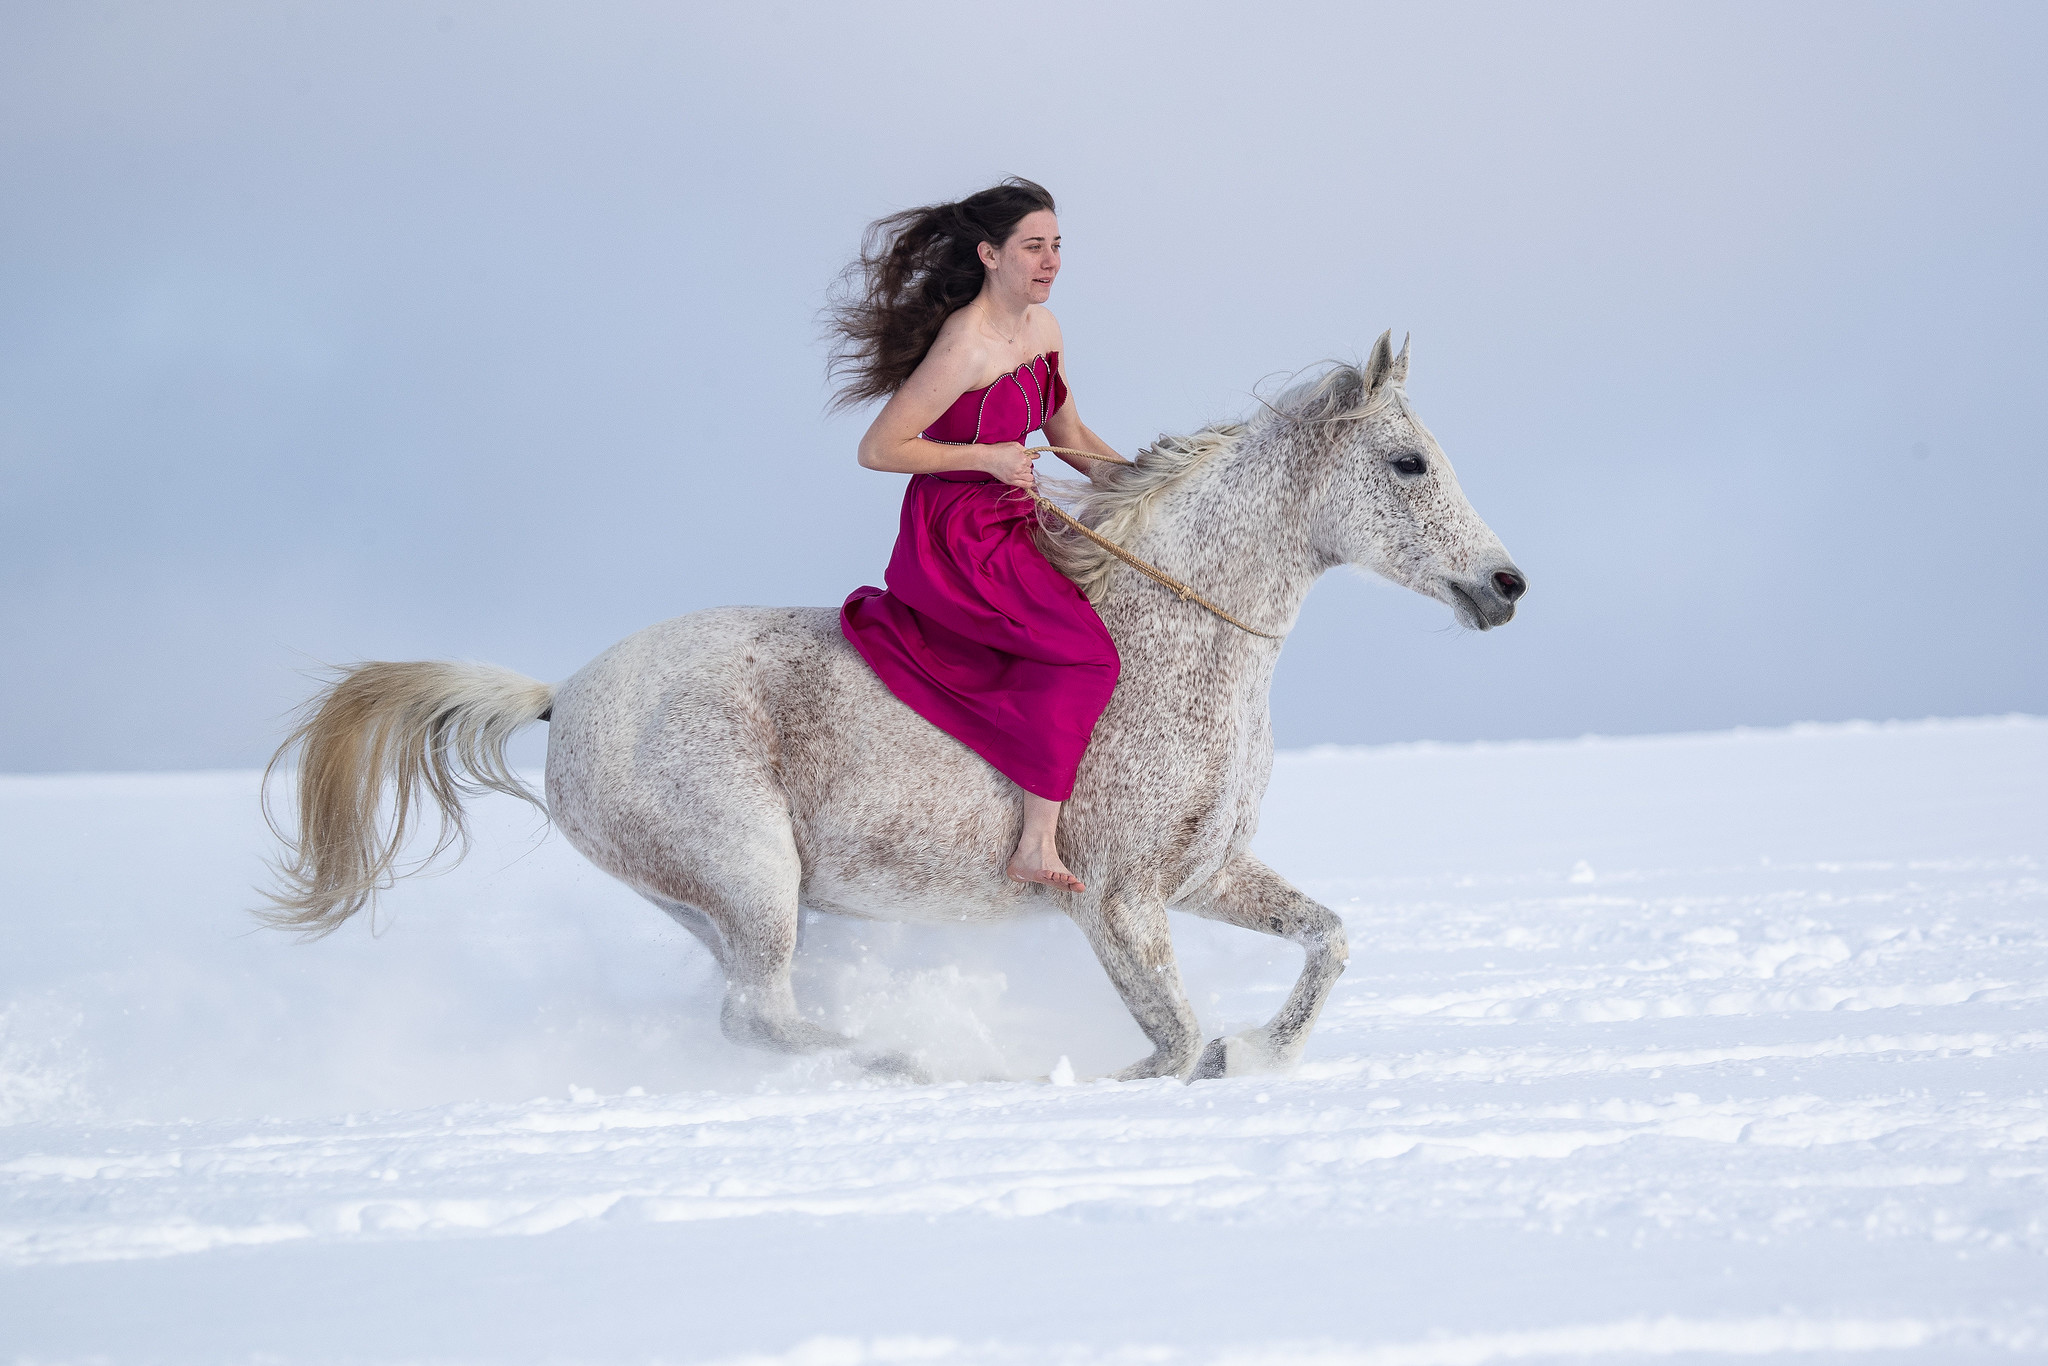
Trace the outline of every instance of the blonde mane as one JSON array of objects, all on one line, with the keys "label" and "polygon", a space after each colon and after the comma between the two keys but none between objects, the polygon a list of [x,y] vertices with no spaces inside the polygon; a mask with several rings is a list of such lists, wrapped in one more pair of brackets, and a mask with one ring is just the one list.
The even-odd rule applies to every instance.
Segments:
[{"label": "blonde mane", "polygon": [[[1186,435],[1163,435],[1138,453],[1133,466],[1100,465],[1092,482],[1051,484],[1061,492],[1072,492],[1075,515],[1099,534],[1120,545],[1128,545],[1145,531],[1166,492],[1222,455],[1234,451],[1248,435],[1279,425],[1302,426],[1354,421],[1381,409],[1396,389],[1369,393],[1365,372],[1356,363],[1330,362],[1325,370],[1291,387],[1271,402],[1259,400],[1266,411],[1250,422],[1217,422]],[[1112,571],[1120,562],[1109,551],[1042,517],[1037,541],[1050,562],[1074,581],[1091,603],[1099,603],[1106,594]]]}]

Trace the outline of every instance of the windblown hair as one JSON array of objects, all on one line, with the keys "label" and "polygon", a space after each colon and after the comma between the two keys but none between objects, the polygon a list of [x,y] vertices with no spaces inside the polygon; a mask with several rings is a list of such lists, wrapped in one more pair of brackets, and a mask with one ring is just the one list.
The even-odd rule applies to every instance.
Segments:
[{"label": "windblown hair", "polygon": [[[1370,392],[1366,372],[1356,364],[1332,361],[1323,371],[1292,386],[1271,402],[1260,400],[1266,412],[1253,422],[1220,422],[1183,436],[1162,436],[1138,453],[1134,465],[1096,465],[1090,484],[1074,486],[1077,517],[1106,539],[1127,547],[1146,530],[1164,494],[1220,456],[1234,450],[1249,433],[1277,426],[1327,426],[1361,419],[1381,410],[1393,397],[1393,391]],[[1092,603],[1103,601],[1119,560],[1105,549],[1042,516],[1036,539],[1050,562],[1074,581]]]},{"label": "windblown hair", "polygon": [[1042,186],[1017,176],[959,201],[914,208],[878,220],[867,228],[860,255],[842,274],[838,299],[827,308],[828,334],[836,339],[827,373],[837,382],[833,407],[842,409],[891,395],[902,386],[929,351],[947,317],[978,296],[987,275],[976,250],[983,241],[1000,248],[1030,212],[1056,210],[1052,195]]},{"label": "windblown hair", "polygon": [[[260,919],[318,938],[333,931],[404,874],[432,862],[453,846],[465,853],[469,836],[460,798],[491,789],[541,805],[509,767],[504,748],[514,731],[547,715],[553,698],[550,686],[495,666],[439,662],[365,662],[345,670],[312,701],[265,771],[263,808],[272,830],[286,846],[286,857],[272,866],[279,883]],[[297,753],[296,834],[280,829],[268,802],[270,782],[284,760]],[[414,868],[400,869],[399,858],[430,802],[438,809],[439,829],[433,848]],[[385,787],[394,790],[390,819],[379,820]]]}]

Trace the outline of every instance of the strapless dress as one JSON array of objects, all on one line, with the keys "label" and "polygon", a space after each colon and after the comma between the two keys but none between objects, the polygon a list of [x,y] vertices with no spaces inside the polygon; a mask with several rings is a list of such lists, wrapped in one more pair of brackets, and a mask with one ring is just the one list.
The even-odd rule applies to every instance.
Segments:
[{"label": "strapless dress", "polygon": [[[902,506],[899,534],[881,589],[864,585],[845,599],[841,631],[896,697],[1031,793],[1056,801],[1067,800],[1092,731],[1116,684],[1120,661],[1109,633],[1079,587],[1047,561],[1034,541],[1035,505],[1028,494],[977,469],[913,475]],[[1067,393],[1055,351],[1035,358],[986,387],[962,394],[922,435],[949,444],[1020,442],[1065,405]]]}]

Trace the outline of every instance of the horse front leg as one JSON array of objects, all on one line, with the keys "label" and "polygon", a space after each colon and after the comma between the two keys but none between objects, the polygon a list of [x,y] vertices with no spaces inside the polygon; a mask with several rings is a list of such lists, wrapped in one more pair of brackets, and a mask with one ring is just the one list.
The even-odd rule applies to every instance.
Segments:
[{"label": "horse front leg", "polygon": [[1110,893],[1075,906],[1070,913],[1088,938],[1101,964],[1141,1029],[1154,1046],[1154,1053],[1116,1074],[1118,1081],[1170,1076],[1185,1078],[1196,1062],[1203,1035],[1180,978],[1163,901],[1155,897]]},{"label": "horse front leg", "polygon": [[1345,929],[1336,914],[1299,891],[1249,853],[1239,855],[1198,892],[1175,907],[1189,913],[1299,943],[1306,955],[1302,972],[1279,1012],[1262,1027],[1209,1042],[1193,1070],[1191,1080],[1291,1069],[1298,1060],[1319,1012],[1349,959]]}]

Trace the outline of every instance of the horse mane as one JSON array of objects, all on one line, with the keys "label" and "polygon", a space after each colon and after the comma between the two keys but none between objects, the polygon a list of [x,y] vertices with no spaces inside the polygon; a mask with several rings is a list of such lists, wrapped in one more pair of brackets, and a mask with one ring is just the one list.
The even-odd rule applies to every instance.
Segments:
[{"label": "horse mane", "polygon": [[[1363,370],[1356,364],[1334,360],[1318,373],[1291,386],[1273,401],[1258,400],[1266,411],[1251,421],[1217,422],[1185,435],[1162,435],[1138,453],[1134,465],[1099,465],[1090,484],[1061,481],[1052,487],[1072,493],[1077,517],[1107,540],[1126,546],[1145,531],[1165,493],[1224,455],[1236,450],[1248,436],[1278,425],[1319,425],[1350,421],[1369,415],[1383,406],[1384,396],[1369,394]],[[1091,603],[1099,603],[1107,593],[1112,569],[1121,562],[1107,550],[1042,517],[1037,539],[1048,560],[1077,584]]]}]

